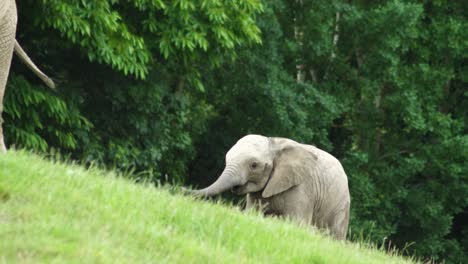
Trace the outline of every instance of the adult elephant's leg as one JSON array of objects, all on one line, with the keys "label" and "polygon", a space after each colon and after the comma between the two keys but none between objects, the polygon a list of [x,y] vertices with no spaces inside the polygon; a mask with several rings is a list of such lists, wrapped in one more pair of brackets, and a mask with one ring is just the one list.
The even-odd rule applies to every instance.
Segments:
[{"label": "adult elephant's leg", "polygon": [[5,12],[3,17],[0,17],[0,153],[6,152],[6,148],[4,142],[4,138],[2,125],[3,121],[2,115],[3,111],[3,100],[12,58],[15,40],[15,36],[17,20],[17,15],[15,1],[11,1],[8,10]]}]

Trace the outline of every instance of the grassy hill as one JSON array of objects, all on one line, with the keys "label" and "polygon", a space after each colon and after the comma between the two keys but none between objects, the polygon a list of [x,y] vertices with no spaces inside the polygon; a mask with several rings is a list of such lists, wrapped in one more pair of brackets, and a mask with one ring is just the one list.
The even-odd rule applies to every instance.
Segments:
[{"label": "grassy hill", "polygon": [[7,155],[0,155],[0,263],[205,263],[407,263],[411,261],[395,256],[389,256],[380,251],[368,249],[361,245],[334,241],[281,220],[264,218],[254,213],[242,213],[237,209],[217,203],[196,200],[190,197],[171,194],[168,190],[155,188],[149,185],[137,184],[123,178],[95,169],[87,170],[76,165],[53,163],[37,156],[23,152],[10,151]]}]

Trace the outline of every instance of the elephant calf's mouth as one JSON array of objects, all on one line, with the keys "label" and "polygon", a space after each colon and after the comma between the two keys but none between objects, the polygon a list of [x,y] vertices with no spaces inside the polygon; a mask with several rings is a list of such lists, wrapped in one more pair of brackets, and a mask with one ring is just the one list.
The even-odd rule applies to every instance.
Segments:
[{"label": "elephant calf's mouth", "polygon": [[232,192],[236,194],[242,194],[243,192],[243,191],[248,183],[245,183],[247,184],[233,186],[231,189],[231,193]]}]

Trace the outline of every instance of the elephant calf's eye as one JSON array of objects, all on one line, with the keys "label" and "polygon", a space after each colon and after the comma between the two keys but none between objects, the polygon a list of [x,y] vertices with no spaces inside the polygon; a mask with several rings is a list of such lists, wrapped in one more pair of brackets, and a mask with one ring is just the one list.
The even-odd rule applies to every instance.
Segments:
[{"label": "elephant calf's eye", "polygon": [[251,165],[251,169],[256,169],[258,167],[258,163],[256,162],[252,162]]}]

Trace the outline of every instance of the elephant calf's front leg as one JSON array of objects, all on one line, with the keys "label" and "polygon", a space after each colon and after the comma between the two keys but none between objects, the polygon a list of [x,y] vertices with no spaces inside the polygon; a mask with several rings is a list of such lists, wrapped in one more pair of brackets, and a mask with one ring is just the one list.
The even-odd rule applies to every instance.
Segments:
[{"label": "elephant calf's front leg", "polygon": [[249,193],[246,198],[246,205],[245,210],[254,210],[258,212],[261,212],[264,216],[277,217],[282,217],[282,213],[277,211],[273,210],[268,201],[264,199],[257,199],[253,198]]},{"label": "elephant calf's front leg", "polygon": [[312,227],[312,214],[309,214],[302,210],[288,210],[282,215],[286,218],[290,219],[294,222],[298,224],[299,226],[308,228],[311,227]]},{"label": "elephant calf's front leg", "polygon": [[294,222],[298,223],[301,226],[307,226],[311,224],[312,216],[311,210],[307,210],[307,205],[303,203],[300,199],[296,199],[297,194],[293,193],[286,193],[268,198],[262,198],[261,193],[251,193],[247,194],[246,201],[246,210],[253,209],[262,212],[265,216],[269,216],[285,218],[290,219]]},{"label": "elephant calf's front leg", "polygon": [[255,194],[250,193],[246,195],[246,205],[245,209],[248,210],[253,210],[264,213],[265,215],[268,210],[268,202],[258,198]]},{"label": "elephant calf's front leg", "polygon": [[300,192],[292,191],[288,191],[272,198],[271,204],[274,210],[278,212],[282,217],[290,219],[294,222],[298,223],[300,226],[309,227],[313,224],[313,211],[312,204],[306,199],[302,196]]}]

